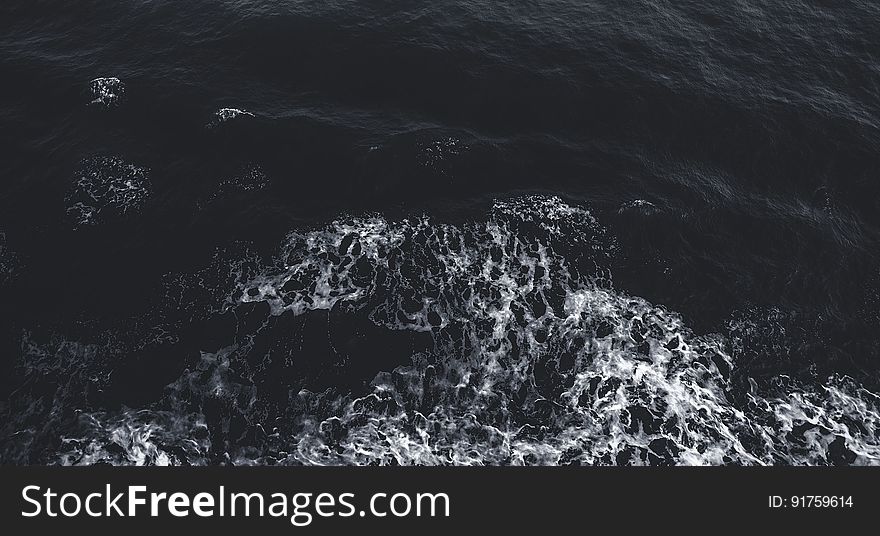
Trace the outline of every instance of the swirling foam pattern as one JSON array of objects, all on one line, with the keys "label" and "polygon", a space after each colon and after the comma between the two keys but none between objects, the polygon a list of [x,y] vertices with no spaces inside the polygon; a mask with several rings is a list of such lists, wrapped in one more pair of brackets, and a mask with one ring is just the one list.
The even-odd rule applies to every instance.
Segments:
[{"label": "swirling foam pattern", "polygon": [[[367,393],[291,391],[283,422],[261,422],[259,366],[248,368],[233,346],[202,355],[200,363],[169,387],[166,399],[156,407],[117,415],[89,414],[82,419],[91,439],[68,442],[62,463],[210,463],[209,425],[196,409],[208,398],[232,407],[264,441],[226,445],[223,460],[238,464],[373,464],[468,465],[523,464],[680,465],[880,463],[880,399],[847,378],[834,377],[814,388],[785,377],[759,387],[756,381],[734,382],[737,359],[723,334],[694,334],[674,312],[614,289],[608,271],[615,241],[587,210],[553,197],[531,196],[496,203],[485,221],[459,225],[437,224],[426,218],[393,222],[379,216],[340,219],[319,230],[291,234],[277,265],[241,280],[226,300],[229,308],[246,303],[266,303],[270,316],[334,309],[365,312],[373,323],[389,330],[430,333],[431,346],[412,355],[410,364],[376,375]],[[249,374],[233,374],[244,366]]]},{"label": "swirling foam pattern", "polygon": [[77,174],[74,186],[66,196],[67,214],[75,227],[84,227],[97,225],[120,219],[141,210],[152,195],[152,191],[149,170],[124,161],[117,157],[94,157],[85,161]]}]

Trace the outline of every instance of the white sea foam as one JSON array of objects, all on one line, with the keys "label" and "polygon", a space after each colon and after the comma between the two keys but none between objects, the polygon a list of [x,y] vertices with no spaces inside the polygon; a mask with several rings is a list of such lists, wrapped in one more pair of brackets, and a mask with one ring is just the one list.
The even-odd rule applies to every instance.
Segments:
[{"label": "white sea foam", "polygon": [[131,411],[117,414],[97,413],[80,415],[81,427],[89,431],[89,438],[62,438],[63,451],[58,462],[63,465],[90,465],[101,462],[113,461],[116,465],[150,465],[163,466],[187,464],[200,465],[205,463],[203,455],[208,449],[207,428],[200,416],[182,415],[167,412]]},{"label": "white sea foam", "polygon": [[125,85],[119,78],[113,77],[104,77],[95,79],[90,82],[90,88],[93,98],[91,105],[98,105],[104,107],[111,107],[119,104],[124,96],[125,92]]},{"label": "white sea foam", "polygon": [[214,117],[207,127],[215,127],[219,125],[241,117],[254,117],[254,114],[245,110],[234,108],[222,108],[214,113]]},{"label": "white sea foam", "polygon": [[152,194],[149,170],[126,162],[117,157],[95,157],[84,161],[77,175],[73,187],[66,196],[68,216],[76,227],[81,227],[97,225],[135,213],[141,210]]},{"label": "white sea foam", "polygon": [[634,210],[650,214],[655,212],[658,210],[655,204],[649,201],[642,199],[636,199],[625,203],[618,209],[618,213],[623,213]]},{"label": "white sea foam", "polygon": [[[341,306],[367,311],[373,322],[390,330],[430,332],[434,345],[412,356],[411,364],[375,376],[370,393],[356,398],[336,391],[290,393],[297,421],[284,432],[252,415],[252,424],[270,436],[264,445],[220,447],[233,463],[456,465],[513,464],[670,464],[693,465],[742,464],[880,464],[880,400],[848,378],[831,377],[822,385],[804,385],[785,377],[743,393],[732,379],[737,367],[736,346],[719,334],[694,334],[676,313],[610,287],[604,274],[614,242],[588,211],[553,197],[532,196],[496,203],[485,222],[454,226],[423,218],[393,222],[379,216],[341,219],[320,230],[291,233],[279,266],[243,279],[227,303],[266,302],[273,316]],[[147,459],[174,462],[151,450],[152,438],[204,426],[198,415],[183,413],[180,422],[163,417],[131,427],[125,419],[96,416],[97,444],[75,449],[81,460],[137,463]],[[211,397],[247,414],[261,396],[260,388],[230,374],[236,358],[234,346],[203,354],[200,366],[170,387],[171,399]],[[126,455],[105,454],[107,441],[123,446]],[[194,462],[205,461],[206,443],[193,451]]]}]

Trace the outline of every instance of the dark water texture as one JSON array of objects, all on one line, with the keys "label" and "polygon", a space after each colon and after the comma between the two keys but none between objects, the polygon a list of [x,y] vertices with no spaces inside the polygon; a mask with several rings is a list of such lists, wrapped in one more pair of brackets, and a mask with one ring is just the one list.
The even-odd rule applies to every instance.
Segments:
[{"label": "dark water texture", "polygon": [[449,1],[5,1],[0,8],[0,345],[0,463],[713,463],[871,464],[880,462],[878,434],[880,374],[880,266],[878,259],[880,140],[880,8],[871,2]]}]

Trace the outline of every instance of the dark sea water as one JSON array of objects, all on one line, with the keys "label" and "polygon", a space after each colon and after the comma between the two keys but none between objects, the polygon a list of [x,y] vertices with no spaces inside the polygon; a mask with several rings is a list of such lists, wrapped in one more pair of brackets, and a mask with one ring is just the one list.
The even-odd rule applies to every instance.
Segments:
[{"label": "dark sea water", "polygon": [[0,14],[0,464],[619,464],[871,465],[880,463],[880,122],[880,3],[851,1],[409,1],[3,0]]}]

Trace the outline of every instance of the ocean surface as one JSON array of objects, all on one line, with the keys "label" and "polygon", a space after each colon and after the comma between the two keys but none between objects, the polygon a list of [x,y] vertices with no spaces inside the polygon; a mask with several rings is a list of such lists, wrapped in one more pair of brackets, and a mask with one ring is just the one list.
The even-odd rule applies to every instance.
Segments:
[{"label": "ocean surface", "polygon": [[274,465],[880,465],[880,4],[863,1],[781,0],[309,1],[299,0],[3,0],[0,11],[0,464]]}]

